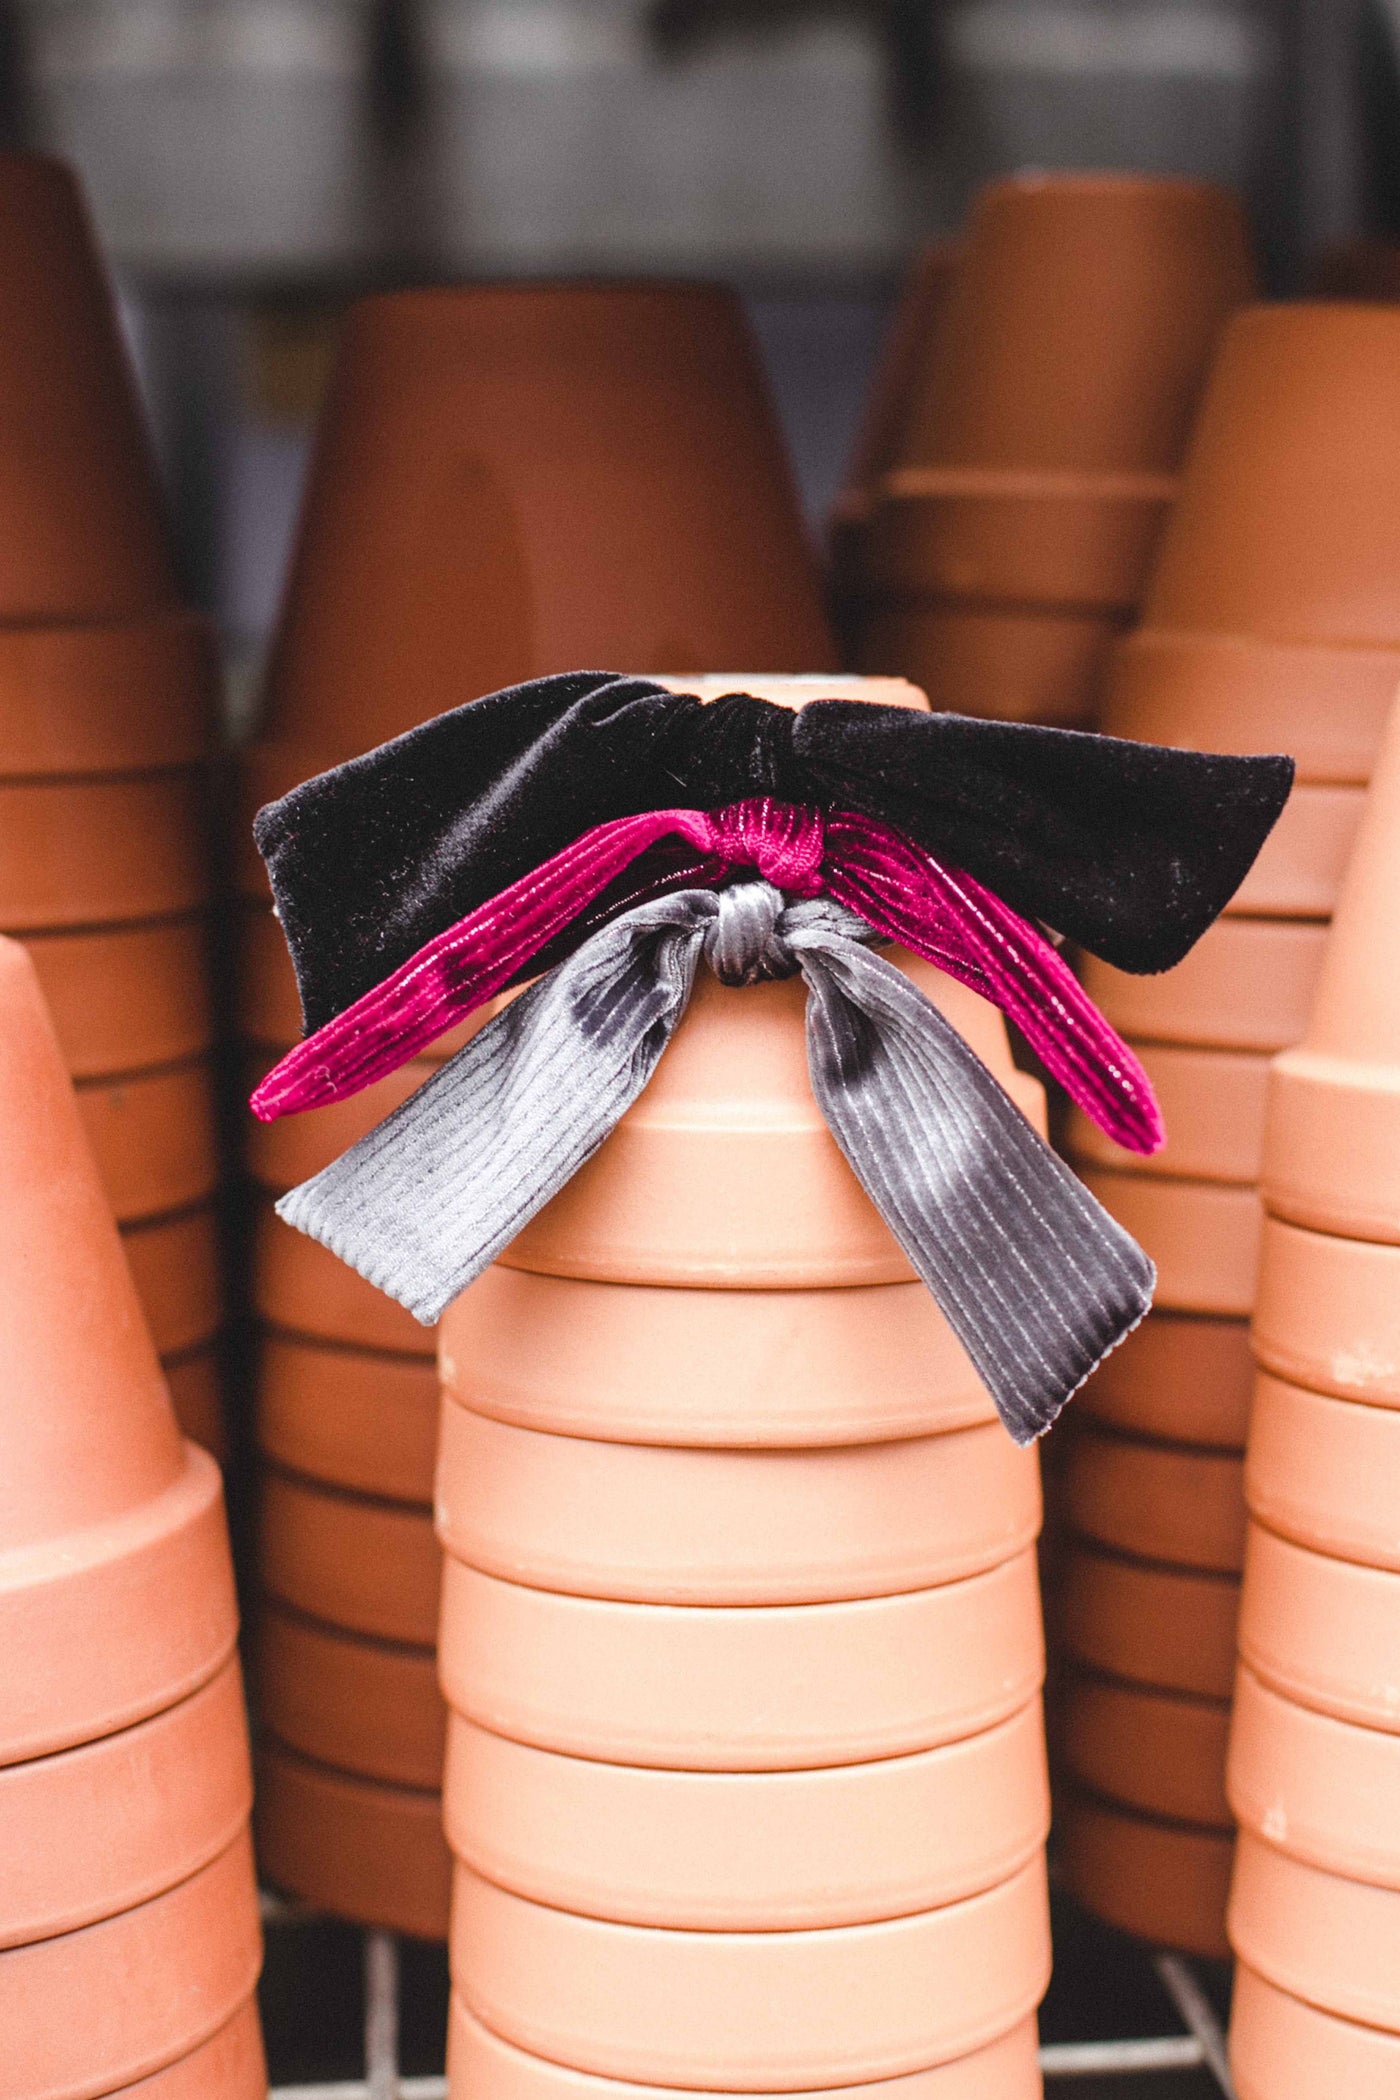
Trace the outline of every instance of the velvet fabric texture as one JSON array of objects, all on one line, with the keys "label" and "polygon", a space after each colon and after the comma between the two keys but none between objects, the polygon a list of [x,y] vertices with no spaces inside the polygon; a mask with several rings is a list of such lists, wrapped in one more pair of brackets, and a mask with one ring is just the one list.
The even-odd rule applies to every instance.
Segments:
[{"label": "velvet fabric texture", "polygon": [[1179,961],[1230,900],[1283,807],[1292,784],[1292,760],[1200,754],[1062,730],[818,699],[796,712],[738,692],[712,703],[609,672],[578,672],[539,680],[472,702],[300,787],[259,813],[255,829],[295,966],[308,1033],[319,1028],[396,970],[429,941],[600,823],[678,806],[707,810],[762,796],[826,810],[838,805],[896,827],[949,867],[969,874],[1018,910],[1126,971],[1159,972]]}]

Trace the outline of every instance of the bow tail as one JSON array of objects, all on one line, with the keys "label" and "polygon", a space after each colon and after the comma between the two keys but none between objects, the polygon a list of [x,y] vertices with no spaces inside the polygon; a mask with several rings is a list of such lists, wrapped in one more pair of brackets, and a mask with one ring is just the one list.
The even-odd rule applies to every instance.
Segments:
[{"label": "bow tail", "polygon": [[610,927],[512,1003],[392,1114],[333,1164],[280,1199],[277,1213],[430,1326],[594,1153],[646,1085],[690,999],[702,935],[677,924],[666,899]]},{"label": "bow tail", "polygon": [[1017,1443],[1029,1443],[1048,1428],[1070,1396],[1149,1310],[1156,1273],[1149,1259],[1039,1137],[953,1027],[898,970],[852,942],[813,931],[793,939],[808,983],[807,1042],[812,1087],[833,1136],[962,1343]]}]

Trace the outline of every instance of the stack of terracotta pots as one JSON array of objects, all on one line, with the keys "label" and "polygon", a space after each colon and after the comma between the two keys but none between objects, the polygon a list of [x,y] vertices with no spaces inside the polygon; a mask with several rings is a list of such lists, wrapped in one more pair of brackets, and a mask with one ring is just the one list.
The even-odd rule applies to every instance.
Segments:
[{"label": "stack of terracotta pots", "polygon": [[[1040,1701],[1043,1661],[1034,1554],[1040,1512],[1036,1454],[1013,1446],[977,1377],[821,1123],[806,1074],[801,980],[727,990],[703,969],[691,1007],[644,1095],[592,1160],[445,1316],[438,1525],[447,1556],[439,1668],[452,1713],[444,1808],[456,1866],[450,2083],[456,2095],[666,2088],[769,2092],[862,2086],[937,2071],[931,2091],[1001,2100],[1040,2094],[1034,2014],[1050,1965],[1043,1850],[1048,1818]],[[901,959],[1034,1117],[1040,1089],[1013,1071],[999,1015],[925,964]],[[743,680],[745,689],[793,704],[789,683]]]},{"label": "stack of terracotta pots", "polygon": [[1131,1160],[1077,1116],[1069,1145],[1093,1191],[1145,1246],[1160,1268],[1156,1311],[1085,1389],[1065,1481],[1070,1522],[1079,1535],[1065,1562],[1062,1641],[1082,1672],[1066,1691],[1060,1754],[1081,1791],[1065,1813],[1063,1855],[1071,1885],[1108,1919],[1153,1939],[1222,1955],[1233,1821],[1222,1784],[1245,1527],[1242,1469],[1252,1379],[1248,1327],[1255,1300],[1261,1221],[1258,1187],[1270,1057],[1301,1038],[1386,711],[1400,670],[1400,316],[1375,307],[1256,308],[1232,323],[1208,394],[1142,629],[1120,648],[1110,685],[1105,725],[1127,736],[1193,747],[1294,753],[1299,782],[1275,832],[1227,914],[1172,973],[1132,979],[1091,961],[1084,982],[1147,1065],[1165,1112],[1169,1143],[1153,1161]]},{"label": "stack of terracotta pots", "polygon": [[213,1344],[221,1322],[215,1199],[219,1177],[213,1082],[214,1015],[204,949],[211,876],[205,806],[207,766],[218,734],[213,649],[203,623],[180,610],[144,431],[107,287],[73,179],[58,165],[28,156],[0,157],[0,288],[7,314],[0,389],[0,930],[23,938],[38,971],[154,1336],[187,1428],[218,1449],[221,1424]]},{"label": "stack of terracotta pots", "polygon": [[[271,679],[264,736],[247,765],[247,812],[304,778],[460,703],[534,675],[592,665],[688,667],[710,660],[827,666],[834,658],[814,568],[757,362],[735,300],[704,288],[515,287],[372,299],[351,313],[323,430]],[[257,1683],[267,1735],[258,1813],[263,1870],[275,1882],[352,1917],[439,1937],[446,1935],[450,1873],[439,1810],[444,1714],[433,1675],[440,1565],[430,1517],[437,1402],[434,1335],[272,1214],[271,1198],[336,1156],[427,1076],[427,1058],[346,1106],[252,1131],[247,1162],[264,1199],[254,1251],[254,1305],[262,1332],[256,1425],[266,1465],[259,1580],[266,1599]],[[302,1033],[291,968],[246,823],[243,1027],[253,1083]],[[460,1030],[433,1047],[439,1061],[464,1040]]]},{"label": "stack of terracotta pots", "polygon": [[0,1653],[0,2097],[82,2100],[136,2088],[143,2100],[261,2100],[267,2088],[253,1994],[262,1955],[248,1826],[252,1787],[236,1645],[236,1608],[218,1468],[207,1453],[181,1439],[32,966],[19,944],[0,940],[0,1331],[6,1372],[0,1392]]},{"label": "stack of terracotta pots", "polygon": [[855,670],[904,674],[926,686],[936,708],[1080,727],[1092,718],[1105,657],[1138,608],[1170,506],[1201,388],[1224,320],[1252,289],[1249,243],[1241,209],[1230,193],[1186,180],[1126,175],[1033,175],[996,183],[977,200],[949,287],[914,286],[913,311],[932,314],[922,359],[895,359],[910,375],[896,433],[852,518],[845,504],[836,547],[848,659]]},{"label": "stack of terracotta pots", "polygon": [[1259,1371],[1250,1425],[1245,1490],[1251,1519],[1240,1626],[1240,1668],[1230,1746],[1229,1796],[1241,1827],[1230,1907],[1230,1937],[1240,1961],[1231,2048],[1240,2100],[1297,2100],[1326,2092],[1377,2100],[1400,2091],[1400,1149],[1400,982],[1396,970],[1395,900],[1400,879],[1400,712],[1393,714],[1331,936],[1306,1035],[1272,1070],[1264,1145],[1263,1195],[1266,1212],[1254,1342]]}]

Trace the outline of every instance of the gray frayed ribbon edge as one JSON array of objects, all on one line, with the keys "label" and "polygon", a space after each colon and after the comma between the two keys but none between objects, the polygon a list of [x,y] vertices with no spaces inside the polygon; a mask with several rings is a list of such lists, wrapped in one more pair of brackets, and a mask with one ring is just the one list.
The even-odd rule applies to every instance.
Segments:
[{"label": "gray frayed ribbon edge", "polygon": [[1026,1445],[1046,1430],[1074,1391],[1150,1309],[1155,1267],[1039,1137],[955,1029],[900,971],[869,951],[870,927],[826,898],[787,904],[770,884],[753,881],[722,892],[686,891],[649,902],[611,923],[505,1009],[401,1106],[339,1160],[279,1200],[277,1213],[431,1325],[596,1151],[646,1085],[688,1005],[702,953],[728,983],[802,972],[808,991],[806,1035],[811,1086],[833,1137],[976,1366],[1014,1440]]}]

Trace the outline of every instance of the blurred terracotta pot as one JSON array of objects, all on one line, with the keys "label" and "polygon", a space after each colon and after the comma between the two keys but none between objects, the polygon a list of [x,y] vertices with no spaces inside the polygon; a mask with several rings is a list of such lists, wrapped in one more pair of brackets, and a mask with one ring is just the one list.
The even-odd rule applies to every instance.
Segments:
[{"label": "blurred terracotta pot", "polygon": [[1400,1411],[1359,1405],[1310,1392],[1261,1374],[1256,1392],[1244,1487],[1251,1513],[1271,1531],[1314,1551],[1400,1572]]},{"label": "blurred terracotta pot", "polygon": [[451,1403],[444,1408],[436,1494],[436,1530],[445,1550],[468,1565],[510,1581],[569,1594],[663,1604],[764,1605],[872,1597],[926,1588],[989,1570],[1032,1544],[1040,1526],[1039,1469],[1034,1450],[1017,1450],[998,1422],[930,1438],[833,1449],[774,1451],[683,1450],[551,1436],[507,1426]]},{"label": "blurred terracotta pot", "polygon": [[1203,1048],[1273,1052],[1295,1043],[1303,1035],[1326,944],[1327,927],[1315,923],[1228,917],[1217,922],[1176,969],[1154,976],[1131,976],[1087,955],[1082,972],[1085,987],[1113,1025],[1133,1041],[1159,1041]]},{"label": "blurred terracotta pot", "polygon": [[1278,1377],[1308,1389],[1387,1408],[1400,1408],[1400,1248],[1316,1233],[1270,1218],[1265,1221],[1253,1343],[1260,1364]]},{"label": "blurred terracotta pot", "polygon": [[48,776],[108,775],[195,765],[208,758],[219,742],[219,718],[214,637],[205,618],[173,607],[141,619],[115,623],[0,626],[0,774],[8,781]]},{"label": "blurred terracotta pot", "polygon": [[1062,1644],[1077,1660],[1110,1675],[1146,1685],[1205,1698],[1228,1699],[1233,1685],[1239,1579],[1201,1572],[1148,1566],[1076,1542],[1065,1555],[1059,1613]]},{"label": "blurred terracotta pot", "polygon": [[1239,1573],[1243,1560],[1245,1517],[1242,1458],[1238,1454],[1157,1444],[1104,1433],[1085,1422],[1079,1425],[1071,1447],[1065,1482],[1065,1513],[1072,1529],[1091,1540],[1138,1558],[1223,1573]]},{"label": "blurred terracotta pot", "polygon": [[1043,1994],[1051,1965],[1044,1863],[1038,1858],[998,1888],[916,1917],[818,1932],[666,1932],[578,1917],[507,1894],[459,1866],[455,1880],[450,1957],[456,1989],[485,2025],[519,2047],[612,2078],[667,2084],[680,2077],[721,2089],[755,2091],[824,2087],[893,2077],[964,2055],[1016,2027]]},{"label": "blurred terracotta pot", "polygon": [[215,1026],[207,973],[205,924],[197,917],[89,932],[51,932],[28,936],[23,943],[31,957],[52,1015],[67,1069],[77,1081],[179,1063],[207,1055],[214,1048]]},{"label": "blurred terracotta pot", "polygon": [[211,882],[205,785],[201,772],[189,769],[126,779],[0,782],[0,926],[14,932],[151,919],[196,910],[208,902]]},{"label": "blurred terracotta pot", "polygon": [[1330,2012],[1400,2035],[1400,1971],[1395,1958],[1400,1939],[1400,1890],[1347,1879],[1293,1859],[1251,1833],[1240,1832],[1229,1910],[1230,1939],[1242,1962],[1280,1989]]},{"label": "blurred terracotta pot", "polygon": [[1229,1960],[1230,1948],[1225,1926],[1234,1841],[1224,1832],[1157,1820],[1077,1794],[1057,1803],[1058,1856],[1064,1883],[1084,1906],[1112,1925],[1143,1940],[1210,1959]]},{"label": "blurred terracotta pot", "polygon": [[255,1829],[260,1870],[273,1885],[316,1906],[359,1923],[432,1940],[447,1939],[452,1868],[441,1826],[441,1806],[438,1792],[395,1787],[336,1772],[306,1760],[270,1740],[261,1745],[256,1762]]},{"label": "blurred terracotta pot", "polygon": [[165,543],[153,465],[112,299],[77,184],[66,167],[38,156],[7,154],[0,164],[0,281],[12,319],[5,339],[0,430],[0,619],[57,625],[133,616],[173,604],[177,590]]},{"label": "blurred terracotta pot", "polygon": [[1057,1702],[1055,1733],[1057,1752],[1074,1778],[1096,1795],[1154,1816],[1226,1830],[1234,1826],[1223,1783],[1231,1711],[1228,1702],[1187,1697],[1075,1673],[1061,1689]]},{"label": "blurred terracotta pot", "polygon": [[431,1648],[436,1638],[441,1565],[430,1512],[327,1489],[268,1470],[262,1479],[257,1556],[259,1579],[272,1596],[329,1625],[381,1639]]},{"label": "blurred terracotta pot", "polygon": [[1236,1451],[1245,1445],[1254,1374],[1248,1322],[1154,1312],[1104,1363],[1083,1388],[1076,1404],[1086,1413],[1119,1429]]},{"label": "blurred terracotta pot", "polygon": [[1201,1181],[1171,1180],[1161,1176],[1093,1167],[1080,1170],[1086,1186],[1147,1252],[1159,1271],[1154,1302],[1167,1310],[1225,1317],[1246,1318],[1253,1307],[1259,1266],[1259,1238],[1263,1220],[1258,1194],[1252,1187]]},{"label": "blurred terracotta pot", "polygon": [[0,1842],[6,1865],[0,1904],[0,1949],[61,1935],[145,1903],[210,1863],[237,1839],[251,1812],[252,1788],[240,1672],[232,1658],[207,1685],[173,1706],[132,1727],[69,1750],[0,1768]]},{"label": "blurred terracotta pot", "polygon": [[851,657],[860,670],[874,671],[896,665],[923,688],[935,709],[1067,727],[1086,727],[1091,720],[1112,647],[1122,629],[1118,616],[1065,608],[988,607],[897,602],[876,602],[866,610]]},{"label": "blurred terracotta pot", "polygon": [[[469,2091],[485,2100],[660,2100],[673,2089],[626,2084],[580,2072],[527,2054],[494,2035],[474,2018],[454,1990],[449,2017],[448,2076],[454,2090]],[[978,2051],[930,2069],[874,2084],[828,2088],[810,2095],[810,2100],[1038,2100],[1040,2077],[1036,2023],[1033,2015]]]},{"label": "blurred terracotta pot", "polygon": [[717,1931],[796,1930],[866,1922],[934,1909],[1005,1881],[1042,1850],[1050,1821],[1040,1702],[1035,1699],[1010,1720],[979,1735],[917,1755],[814,1771],[741,1773],[648,1770],[563,1756],[509,1742],[453,1716],[443,1797],[448,1841],[457,1858],[496,1886],[563,1910],[635,1924]]},{"label": "blurred terracotta pot", "polygon": [[543,1748],[614,1762],[694,1770],[788,1770],[924,1751],[992,1726],[1025,1705],[1039,1687],[1044,1668],[1033,1555],[1028,1552],[984,1575],[904,1595],[857,1602],[750,1608],[670,1607],[573,1598],[499,1581],[446,1559],[439,1654],[443,1689],[452,1708],[494,1733]]},{"label": "blurred terracotta pot", "polygon": [[222,1272],[217,1216],[213,1206],[205,1205],[173,1218],[125,1226],[121,1240],[156,1350],[163,1357],[180,1355],[215,1337],[223,1323]]},{"label": "blurred terracotta pot", "polygon": [[266,2100],[268,2080],[257,2001],[251,1997],[226,2025],[191,2054],[133,2087],[123,2088],[120,2100]]},{"label": "blurred terracotta pot", "polygon": [[1346,2094],[1349,2100],[1388,2100],[1400,2087],[1400,2036],[1336,2017],[1275,1988],[1243,1962],[1236,1967],[1230,2026],[1230,2064],[1237,2100],[1314,2100],[1323,2093]]},{"label": "blurred terracotta pot", "polygon": [[1275,828],[1227,908],[1230,914],[1324,919],[1334,913],[1360,826],[1367,793],[1361,787],[1296,784]]},{"label": "blurred terracotta pot", "polygon": [[1394,1810],[1400,1791],[1400,1734],[1355,1725],[1312,1711],[1272,1692],[1247,1668],[1242,1668],[1237,1684],[1230,1743],[1228,1782],[1231,1806],[1241,1825],[1295,1859],[1329,1872],[1400,1890],[1400,1822]]},{"label": "blurred terracotta pot", "polygon": [[834,1291],[699,1291],[600,1284],[538,1276],[494,1265],[447,1310],[440,1327],[440,1370],[446,1391],[472,1411],[519,1427],[618,1442],[744,1448],[850,1445],[927,1435],[997,1421],[994,1404],[928,1292],[918,1283]]},{"label": "blurred terracotta pot", "polygon": [[1259,1524],[1250,1524],[1239,1639],[1242,1661],[1271,1689],[1289,1699],[1359,1725],[1400,1733],[1400,1575],[1315,1553],[1276,1537]]},{"label": "blurred terracotta pot", "polygon": [[251,1997],[262,1959],[251,1846],[242,1834],[221,1855],[176,1887],[126,1912],[67,1934],[0,1952],[0,2009],[7,2043],[0,2059],[0,2093],[4,2100],[34,2100],[37,2095],[95,2100],[181,2059],[227,2025]]},{"label": "blurred terracotta pot", "polygon": [[265,734],[345,758],[465,700],[528,677],[590,663],[682,669],[732,661],[775,670],[829,666],[833,649],[778,430],[737,298],[709,287],[520,285],[409,293],[365,301],[350,312],[320,437],[270,683]]},{"label": "blurred terracotta pot", "polygon": [[1248,1183],[1257,1181],[1260,1169],[1270,1059],[1257,1053],[1195,1048],[1177,1044],[1145,1043],[1137,1052],[1150,1078],[1166,1123],[1167,1143],[1152,1157],[1131,1154],[1114,1143],[1082,1110],[1070,1109],[1066,1147],[1072,1159],[1146,1174],[1218,1182]]},{"label": "blurred terracotta pot", "polygon": [[[909,1262],[848,1164],[817,1107],[808,1076],[803,1018],[807,994],[801,978],[741,988],[727,987],[706,970],[654,1078],[609,1137],[551,1203],[529,1222],[500,1258],[505,1266],[605,1282],[753,1290],[866,1286],[904,1282],[913,1277]],[[896,950],[893,958],[964,1035],[1033,1121],[1043,1117],[1043,1090],[1012,1066],[1004,1024],[997,1010],[923,961]]]},{"label": "blurred terracotta pot", "polygon": [[[245,1123],[244,1163],[251,1178],[263,1188],[279,1195],[322,1170],[354,1145],[431,1077],[441,1060],[434,1058],[414,1059],[402,1069],[345,1102],[264,1124],[249,1116]],[[283,1053],[277,1050],[255,1050],[246,1061],[243,1082],[244,1095],[250,1094]]]},{"label": "blurred terracotta pot", "polygon": [[220,1166],[214,1075],[211,1062],[203,1060],[177,1068],[82,1084],[77,1093],[79,1111],[110,1204],[119,1222],[126,1223],[188,1208],[213,1196],[219,1184]]},{"label": "blurred terracotta pot", "polygon": [[229,1453],[224,1401],[224,1362],[219,1342],[162,1366],[177,1420],[182,1433],[210,1453],[222,1467],[226,1465]]},{"label": "blurred terracotta pot", "polygon": [[431,1507],[440,1405],[438,1382],[430,1362],[325,1346],[285,1335],[267,1334],[260,1340],[256,1389],[255,1435],[260,1450],[284,1469],[334,1486]]},{"label": "blurred terracotta pot", "polygon": [[435,1331],[420,1325],[408,1312],[376,1290],[316,1242],[280,1222],[270,1204],[260,1208],[254,1226],[252,1296],[255,1313],[273,1326],[308,1338],[397,1355],[431,1359],[435,1349]]},{"label": "blurred terracotta pot", "polygon": [[447,1722],[431,1648],[416,1649],[364,1639],[318,1624],[265,1602],[258,1615],[253,1671],[260,1719],[281,1742],[324,1765],[401,1786],[435,1790],[441,1786]]}]

